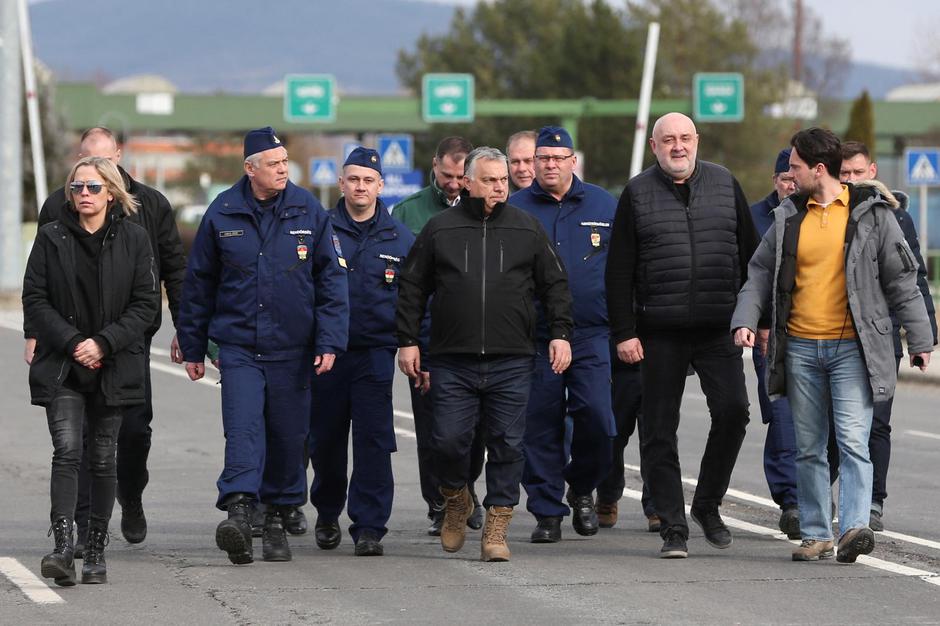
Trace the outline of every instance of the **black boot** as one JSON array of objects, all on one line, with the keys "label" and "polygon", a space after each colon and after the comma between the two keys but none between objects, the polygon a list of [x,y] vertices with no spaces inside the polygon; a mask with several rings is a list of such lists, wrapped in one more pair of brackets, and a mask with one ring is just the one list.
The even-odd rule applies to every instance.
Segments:
[{"label": "black boot", "polygon": [[88,527],[78,524],[77,529],[74,546],[73,557],[76,559],[82,559],[83,557],[84,549],[88,533]]},{"label": "black boot", "polygon": [[81,583],[86,584],[102,584],[107,582],[107,570],[104,555],[104,549],[109,540],[107,528],[90,524],[84,552]]},{"label": "black boot", "polygon": [[72,521],[64,517],[60,517],[54,521],[47,536],[54,534],[55,548],[51,553],[43,557],[41,564],[42,577],[54,579],[56,584],[62,586],[74,586],[76,582],[73,555]]},{"label": "black boot", "polygon": [[466,523],[469,528],[476,530],[482,529],[486,511],[480,502],[471,483],[470,491],[473,502],[473,510]]},{"label": "black boot", "polygon": [[227,552],[230,560],[233,564],[247,564],[253,562],[252,543],[252,531],[249,519],[251,502],[244,494],[238,494],[226,500],[228,518],[219,523],[216,532],[216,542],[218,547]]},{"label": "black boot", "polygon": [[273,561],[277,562],[290,561],[292,558],[284,525],[284,519],[287,507],[269,505],[267,509],[262,537],[263,561]]},{"label": "black boot", "polygon": [[140,498],[137,498],[121,502],[122,510],[121,529],[123,537],[130,543],[135,544],[143,542],[147,534],[147,523]]}]

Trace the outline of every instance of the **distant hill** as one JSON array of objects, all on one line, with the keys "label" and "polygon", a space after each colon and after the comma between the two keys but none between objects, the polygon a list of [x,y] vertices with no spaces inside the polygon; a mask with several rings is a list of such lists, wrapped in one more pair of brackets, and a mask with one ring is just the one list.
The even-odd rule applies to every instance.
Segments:
[{"label": "distant hill", "polygon": [[54,70],[60,79],[106,81],[133,74],[161,74],[184,92],[258,92],[290,73],[333,73],[341,89],[348,93],[389,93],[401,90],[394,70],[398,49],[411,46],[422,33],[439,33],[447,30],[455,8],[446,5],[405,0],[160,0],[51,0],[29,5],[37,57]]},{"label": "distant hill", "polygon": [[[92,80],[100,83],[135,74],[159,74],[172,81],[182,92],[259,92],[289,73],[334,73],[343,93],[390,94],[401,90],[394,70],[398,49],[411,48],[422,33],[440,34],[447,30],[455,10],[454,6],[413,0],[165,0],[48,0],[30,5],[36,55],[63,80]],[[850,64],[841,92],[829,95],[839,98],[855,98],[865,87],[876,100],[894,87],[917,80],[910,70],[866,64]]]}]

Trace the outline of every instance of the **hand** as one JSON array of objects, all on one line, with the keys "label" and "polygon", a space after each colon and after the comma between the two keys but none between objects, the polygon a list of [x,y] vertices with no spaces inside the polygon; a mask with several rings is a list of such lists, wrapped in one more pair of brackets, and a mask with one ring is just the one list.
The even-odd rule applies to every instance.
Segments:
[{"label": "hand", "polygon": [[561,374],[568,368],[571,363],[572,359],[570,344],[567,340],[561,339],[554,339],[549,344],[549,353],[548,355],[552,370],[556,374]]},{"label": "hand", "polygon": [[634,338],[623,341],[617,344],[617,354],[619,359],[624,362],[630,364],[636,363],[640,361],[644,358],[644,353],[642,345],[638,338]]},{"label": "hand", "polygon": [[398,357],[398,365],[401,372],[411,379],[415,381],[415,388],[421,387],[421,381],[419,378],[421,373],[420,366],[420,350],[418,346],[408,346],[399,348]]},{"label": "hand", "polygon": [[335,354],[329,353],[324,353],[326,354],[316,356],[314,360],[315,374],[319,376],[320,375],[328,372],[332,369],[335,359]]},{"label": "hand", "polygon": [[430,371],[419,371],[418,376],[415,380],[415,388],[420,390],[421,395],[424,395],[428,393],[431,384],[430,379]]},{"label": "hand", "polygon": [[25,362],[30,366],[34,357],[37,341],[35,338],[27,338],[25,344],[23,357]]},{"label": "hand", "polygon": [[756,335],[753,331],[745,327],[741,327],[736,329],[733,336],[735,345],[741,347],[754,347]]},{"label": "hand", "polygon": [[[924,352],[922,353],[914,354],[910,355],[911,367],[918,367],[922,371],[926,371],[930,360],[931,352]],[[914,365],[914,359],[919,356],[922,360],[922,365]]]},{"label": "hand", "polygon": [[179,364],[183,363],[183,356],[179,345],[178,338],[175,333],[170,344],[170,358],[173,363]]},{"label": "hand", "polygon": [[196,381],[204,377],[205,373],[205,363],[200,363],[186,362],[185,365],[186,372],[192,381]]},{"label": "hand", "polygon": [[75,348],[73,355],[74,359],[83,366],[94,369],[92,366],[97,362],[100,362],[104,355],[103,351],[94,339],[88,338],[79,343]]}]

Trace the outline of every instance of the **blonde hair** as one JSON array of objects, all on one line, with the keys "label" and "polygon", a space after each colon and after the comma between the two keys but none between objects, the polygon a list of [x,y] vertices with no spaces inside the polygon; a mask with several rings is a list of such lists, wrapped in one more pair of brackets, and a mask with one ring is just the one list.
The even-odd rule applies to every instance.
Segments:
[{"label": "blonde hair", "polygon": [[125,189],[124,181],[116,165],[106,158],[98,157],[84,157],[73,166],[66,180],[65,189],[67,195],[69,194],[70,186],[75,179],[76,172],[80,167],[89,166],[94,167],[103,180],[108,192],[112,195],[113,200],[109,207],[110,209],[115,202],[120,202],[126,216],[138,212],[139,204],[136,198]]}]

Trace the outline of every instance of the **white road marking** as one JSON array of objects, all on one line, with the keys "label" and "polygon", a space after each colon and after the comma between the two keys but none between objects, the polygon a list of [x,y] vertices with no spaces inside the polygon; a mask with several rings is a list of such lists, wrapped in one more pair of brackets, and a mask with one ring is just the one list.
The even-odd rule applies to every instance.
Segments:
[{"label": "white road marking", "polygon": [[938,434],[917,430],[905,430],[904,432],[905,434],[919,437],[940,440],[940,434]]},{"label": "white road marking", "polygon": [[59,604],[66,603],[64,599],[51,589],[39,578],[17,560],[11,557],[0,557],[0,572],[24,593],[29,599],[38,604]]}]

